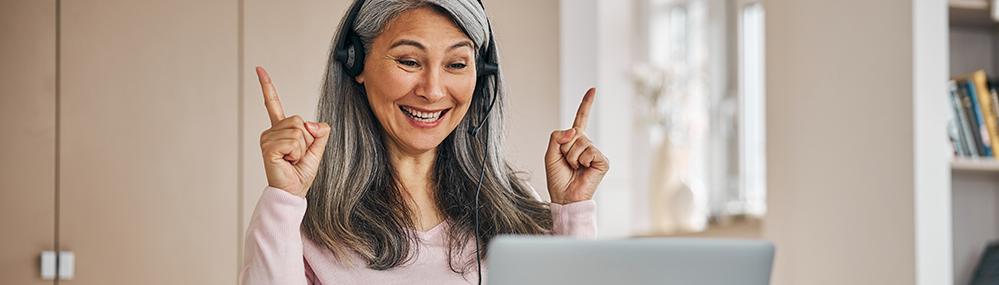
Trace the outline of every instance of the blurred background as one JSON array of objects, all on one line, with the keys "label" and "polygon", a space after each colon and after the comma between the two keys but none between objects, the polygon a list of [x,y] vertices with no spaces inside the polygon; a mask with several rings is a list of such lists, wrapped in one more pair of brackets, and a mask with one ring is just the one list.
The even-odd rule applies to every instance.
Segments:
[{"label": "blurred background", "polygon": [[[990,146],[999,146],[999,106],[993,78],[999,66],[999,9],[995,0],[532,0],[486,1],[508,86],[507,156],[546,198],[542,158],[550,131],[568,126],[587,87],[599,88],[590,134],[614,164],[597,195],[599,233],[602,238],[688,237],[768,239],[778,245],[773,284],[969,284],[987,243],[999,239],[999,164]],[[244,231],[265,183],[258,141],[268,122],[253,66],[266,66],[277,85],[286,113],[313,119],[332,36],[350,0],[263,1],[259,0],[3,0],[0,15],[0,121],[6,125],[0,145],[0,282],[6,284],[181,284],[235,284]]]}]

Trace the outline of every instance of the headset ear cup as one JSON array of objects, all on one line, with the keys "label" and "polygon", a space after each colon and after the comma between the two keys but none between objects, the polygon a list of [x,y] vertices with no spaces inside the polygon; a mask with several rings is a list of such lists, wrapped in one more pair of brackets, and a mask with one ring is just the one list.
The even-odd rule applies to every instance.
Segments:
[{"label": "headset ear cup", "polygon": [[[477,66],[477,75],[478,75],[473,93],[473,98],[478,97],[478,105],[484,113],[483,118],[477,123],[479,124],[472,125],[468,131],[468,135],[475,136],[485,123],[486,119],[491,112],[497,96],[495,88],[491,90],[488,88],[489,80],[491,76],[497,76],[498,66],[494,64],[488,64],[479,63]],[[498,78],[493,77],[494,81]]]},{"label": "headset ear cup", "polygon": [[480,57],[476,63],[476,77],[477,75],[476,85],[474,90],[475,94],[483,93],[484,98],[487,94],[484,92],[487,86],[489,77],[494,76],[498,73],[498,65],[494,63],[487,62]]},{"label": "headset ear cup", "polygon": [[352,77],[360,75],[363,71],[365,56],[363,44],[356,35],[353,35],[347,39],[348,41],[344,48],[338,49],[335,53],[336,60],[341,63],[346,73]]},{"label": "headset ear cup", "polygon": [[477,77],[487,76],[496,74],[498,71],[498,64],[492,63],[482,60],[478,60],[476,65],[476,69]]},{"label": "headset ear cup", "polygon": [[363,72],[365,60],[366,53],[362,42],[359,37],[355,36],[351,43],[352,47],[355,52],[355,59],[353,63],[351,72],[353,77],[359,75]]}]

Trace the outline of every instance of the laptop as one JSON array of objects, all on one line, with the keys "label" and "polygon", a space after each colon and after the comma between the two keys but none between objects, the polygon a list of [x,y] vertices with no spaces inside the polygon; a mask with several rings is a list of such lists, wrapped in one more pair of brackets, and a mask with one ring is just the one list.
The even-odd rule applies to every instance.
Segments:
[{"label": "laptop", "polygon": [[661,238],[613,240],[584,240],[558,237],[500,236],[491,241],[488,252],[486,277],[489,285],[572,284],[640,284],[673,285],[764,285],[769,284],[775,245],[767,241],[745,240]]}]

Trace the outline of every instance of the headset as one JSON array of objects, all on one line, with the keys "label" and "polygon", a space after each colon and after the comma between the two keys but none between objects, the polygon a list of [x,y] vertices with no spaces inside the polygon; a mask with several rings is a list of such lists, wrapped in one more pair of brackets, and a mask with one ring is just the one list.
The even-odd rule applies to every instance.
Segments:
[{"label": "headset", "polygon": [[[366,0],[356,0],[352,6],[342,27],[347,29],[339,40],[334,52],[334,57],[341,65],[344,71],[352,78],[360,75],[363,71],[366,52],[361,38],[353,28],[356,18]],[[487,16],[486,21],[489,40],[476,55],[476,83],[473,95],[481,98],[488,95],[486,91],[489,78],[496,82],[499,69],[496,56],[494,36]],[[474,213],[475,227],[476,262],[478,274],[478,283],[482,285],[482,279],[479,236],[479,195],[484,176],[486,155],[484,151],[480,160],[480,173],[476,188]],[[483,103],[488,101],[488,105],[483,105],[486,111],[478,123],[469,128],[468,134],[474,138],[479,131],[486,123],[498,97],[496,85],[492,88],[492,97],[488,100],[481,99],[478,101]],[[485,10],[482,0],[478,0],[480,6]],[[461,27],[466,35],[470,34]],[[488,139],[483,142],[488,144]]]}]

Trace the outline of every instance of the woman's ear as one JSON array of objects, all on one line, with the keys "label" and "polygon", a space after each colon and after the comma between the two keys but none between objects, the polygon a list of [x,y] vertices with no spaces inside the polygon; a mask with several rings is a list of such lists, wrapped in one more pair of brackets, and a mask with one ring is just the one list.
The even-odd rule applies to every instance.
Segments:
[{"label": "woman's ear", "polygon": [[360,84],[363,84],[364,82],[364,80],[363,71],[362,74],[360,74],[354,77],[355,81]]}]

